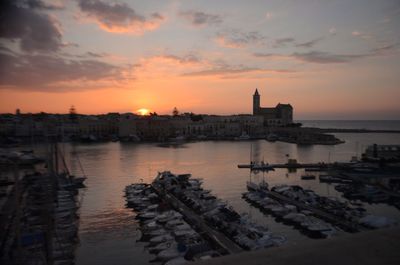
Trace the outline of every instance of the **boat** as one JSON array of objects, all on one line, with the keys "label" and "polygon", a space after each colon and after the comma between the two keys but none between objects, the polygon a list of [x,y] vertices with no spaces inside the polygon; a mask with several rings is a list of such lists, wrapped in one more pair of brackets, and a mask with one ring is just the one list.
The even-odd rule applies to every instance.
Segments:
[{"label": "boat", "polygon": [[337,178],[330,175],[319,175],[319,180],[320,182],[331,183],[340,183],[343,181],[339,178]]},{"label": "boat", "polygon": [[273,133],[269,133],[266,138],[266,140],[270,142],[274,142],[278,140],[278,136],[277,135]]},{"label": "boat", "polygon": [[147,232],[146,235],[150,236],[151,237],[159,236],[161,235],[165,235],[169,233],[164,229],[162,228],[159,229]]},{"label": "boat", "polygon": [[157,213],[153,212],[145,212],[145,213],[137,215],[137,218],[140,219],[152,219],[156,217],[157,215]]},{"label": "boat", "polygon": [[248,190],[251,191],[257,191],[259,188],[259,186],[253,182],[249,181],[247,181],[246,184]]},{"label": "boat", "polygon": [[165,226],[168,229],[172,229],[177,226],[181,225],[185,223],[182,219],[174,219],[172,220],[167,222]]},{"label": "boat", "polygon": [[191,228],[187,230],[183,230],[173,231],[174,236],[177,238],[190,238],[198,234],[196,233],[198,232],[196,232],[192,229]]},{"label": "boat", "polygon": [[184,257],[178,257],[173,259],[172,259],[166,262],[164,265],[182,265],[188,263],[188,259],[187,261]]},{"label": "boat", "polygon": [[170,234],[165,234],[167,235],[162,235],[151,238],[150,241],[151,244],[158,244],[163,242],[170,241],[174,239]]},{"label": "boat", "polygon": [[163,261],[168,261],[175,258],[179,257],[183,257],[185,253],[184,251],[182,252],[179,251],[178,248],[173,247],[163,250],[157,254],[157,259]]},{"label": "boat", "polygon": [[246,133],[244,132],[238,137],[233,138],[237,141],[250,140],[250,136]]},{"label": "boat", "polygon": [[307,174],[306,175],[302,175],[301,178],[303,180],[312,180],[316,179],[316,176],[315,175]]},{"label": "boat", "polygon": [[150,253],[155,254],[157,254],[162,251],[171,248],[176,248],[177,246],[175,241],[165,241],[167,242],[163,242],[153,247],[151,247],[148,249]]},{"label": "boat", "polygon": [[259,190],[262,191],[268,191],[269,186],[267,182],[263,180],[263,181],[260,182],[259,186]]},{"label": "boat", "polygon": [[271,165],[263,161],[259,162],[261,163],[253,162],[251,164],[251,170],[256,170],[265,171],[274,170],[274,167]]},{"label": "boat", "polygon": [[151,220],[151,222],[144,225],[144,229],[147,231],[157,230],[158,229],[162,228],[161,224],[160,226],[156,221]]}]

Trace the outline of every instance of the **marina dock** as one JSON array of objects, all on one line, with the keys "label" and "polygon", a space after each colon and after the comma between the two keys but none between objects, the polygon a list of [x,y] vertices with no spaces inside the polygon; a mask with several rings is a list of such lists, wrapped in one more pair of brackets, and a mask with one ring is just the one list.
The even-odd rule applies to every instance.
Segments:
[{"label": "marina dock", "polygon": [[[286,163],[282,164],[265,164],[265,169],[261,168],[257,165],[253,164],[238,164],[238,168],[245,168],[253,170],[272,170],[276,168],[301,169],[299,168],[313,168],[322,170],[326,170],[338,166],[338,164],[328,163]],[[344,166],[342,165],[347,163],[342,163],[339,165]]]},{"label": "marina dock", "polygon": [[367,229],[363,227],[358,224],[347,221],[340,218],[339,217],[321,210],[314,207],[309,206],[301,202],[291,199],[273,191],[269,191],[267,194],[271,197],[280,201],[282,201],[296,206],[304,210],[307,210],[313,212],[314,214],[322,219],[329,221],[331,224],[339,226],[350,232],[357,232],[362,231]]},{"label": "marina dock", "polygon": [[232,254],[239,253],[244,250],[223,234],[208,226],[202,218],[183,203],[177,199],[174,195],[166,193],[156,185],[152,183],[152,187],[156,192],[156,193],[185,217],[189,223],[198,228],[209,237],[208,238],[225,250],[227,253]]}]

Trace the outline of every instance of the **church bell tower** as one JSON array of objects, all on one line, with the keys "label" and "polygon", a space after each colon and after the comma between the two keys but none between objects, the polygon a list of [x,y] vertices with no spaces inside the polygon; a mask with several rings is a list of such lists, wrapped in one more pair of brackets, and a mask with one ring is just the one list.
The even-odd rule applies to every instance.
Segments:
[{"label": "church bell tower", "polygon": [[254,94],[253,97],[253,115],[257,115],[259,111],[260,107],[260,96],[257,89],[256,89]]}]

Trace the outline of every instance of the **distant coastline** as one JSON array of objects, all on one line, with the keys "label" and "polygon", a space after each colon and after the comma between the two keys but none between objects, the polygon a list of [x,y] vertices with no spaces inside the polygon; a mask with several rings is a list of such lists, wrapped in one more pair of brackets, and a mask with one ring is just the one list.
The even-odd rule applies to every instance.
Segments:
[{"label": "distant coastline", "polygon": [[49,136],[58,141],[87,142],[119,141],[124,142],[142,142],[179,143],[187,141],[220,140],[238,140],[236,141],[263,139],[270,141],[279,141],[304,145],[336,145],[344,142],[337,133],[393,133],[400,134],[400,120],[299,120],[293,123],[287,124],[280,123],[270,124],[263,116],[247,114],[224,116],[187,113],[172,115],[137,115],[130,113],[112,113],[96,115],[88,115],[78,114],[73,111],[68,114],[53,114],[47,113],[29,114],[0,114],[0,145],[5,146],[17,145],[22,142],[47,141]]},{"label": "distant coastline", "polygon": [[311,128],[315,128],[327,130],[326,132],[340,132],[335,129],[341,129],[341,132],[354,132],[358,133],[369,132],[376,132],[380,133],[395,132],[395,133],[400,132],[400,120],[296,120],[296,122],[302,123],[304,127]]}]

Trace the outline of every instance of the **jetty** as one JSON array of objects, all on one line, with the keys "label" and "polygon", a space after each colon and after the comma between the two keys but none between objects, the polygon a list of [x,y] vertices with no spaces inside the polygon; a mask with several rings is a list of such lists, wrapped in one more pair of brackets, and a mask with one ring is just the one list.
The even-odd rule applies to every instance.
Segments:
[{"label": "jetty", "polygon": [[296,163],[285,163],[269,164],[265,164],[265,169],[254,163],[246,164],[237,164],[238,168],[244,168],[254,170],[272,170],[276,168],[301,169],[299,168],[315,169],[319,171],[322,171],[334,168],[339,166],[343,166],[350,165],[350,163],[326,163],[322,162],[316,163],[300,163],[294,162]]}]

